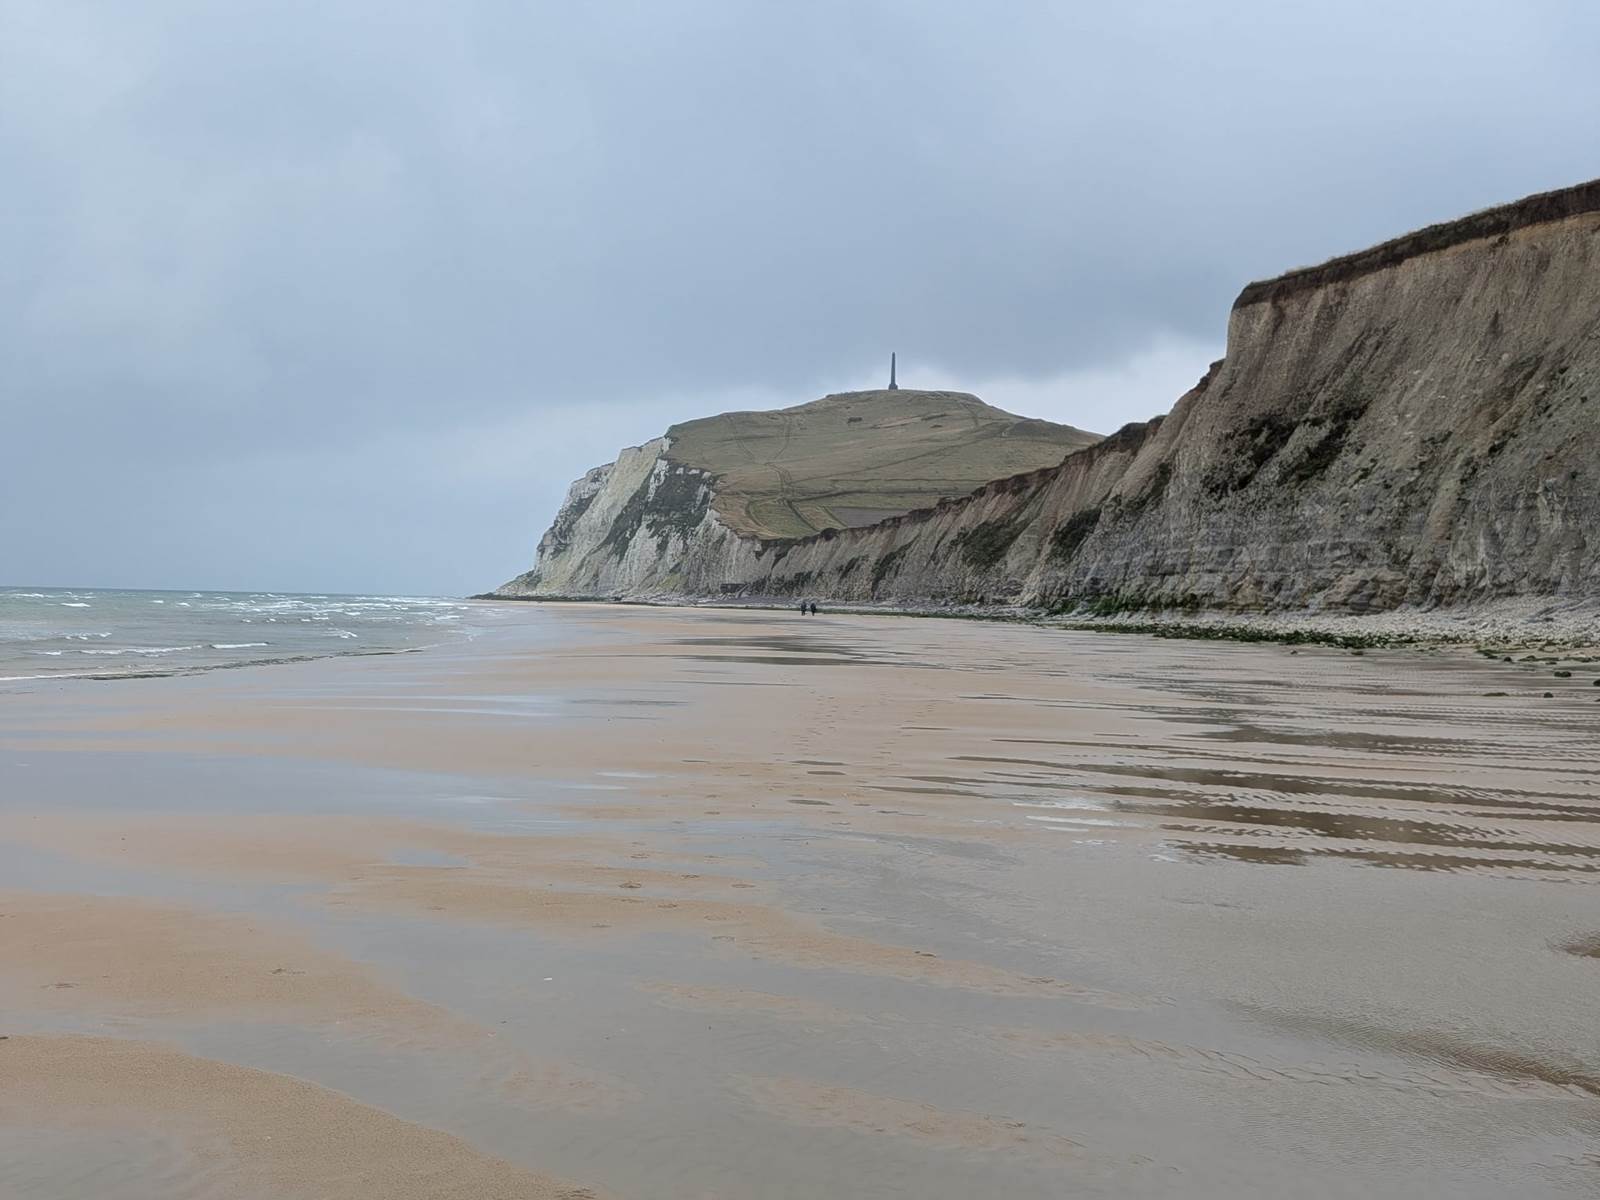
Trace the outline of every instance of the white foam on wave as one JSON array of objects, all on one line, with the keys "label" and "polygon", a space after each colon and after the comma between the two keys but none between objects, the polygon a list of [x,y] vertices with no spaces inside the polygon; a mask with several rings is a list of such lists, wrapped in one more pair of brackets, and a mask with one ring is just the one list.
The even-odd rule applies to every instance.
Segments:
[{"label": "white foam on wave", "polygon": [[0,676],[0,683],[20,681],[45,680],[83,677],[88,673],[56,672],[36,674]]},{"label": "white foam on wave", "polygon": [[187,645],[174,647],[129,647],[102,649],[81,649],[76,652],[87,655],[104,656],[113,656],[126,654],[145,655],[156,655],[196,650],[206,648],[199,645]]},{"label": "white foam on wave", "polygon": [[[0,621],[0,646],[24,652],[25,658],[4,664],[15,672],[4,679],[136,676],[190,672],[251,665],[281,654],[310,658],[381,653],[415,653],[435,645],[478,633],[464,617],[473,607],[447,598],[376,596],[300,596],[266,593],[184,593],[142,596],[143,601],[168,615],[160,616],[125,608],[121,596],[108,604],[102,594],[64,589],[47,593],[0,592],[0,613],[8,596],[41,598],[53,605],[94,611],[97,629],[71,629],[71,622],[57,622],[52,630],[38,630],[19,625],[15,633]],[[220,626],[282,623],[269,641],[180,643],[179,638],[223,634]],[[274,655],[252,655],[242,651],[270,648]],[[363,641],[364,646],[333,646],[330,642]],[[39,656],[64,659],[59,663],[38,663]],[[96,658],[94,663],[77,664],[76,656]],[[176,613],[175,608],[199,609],[199,613]],[[18,604],[9,610],[21,614],[29,608]]]}]

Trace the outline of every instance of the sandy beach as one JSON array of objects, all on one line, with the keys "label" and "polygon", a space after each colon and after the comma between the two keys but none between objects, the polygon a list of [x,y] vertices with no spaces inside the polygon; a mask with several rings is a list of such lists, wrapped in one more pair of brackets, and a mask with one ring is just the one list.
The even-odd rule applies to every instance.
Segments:
[{"label": "sandy beach", "polygon": [[561,605],[489,606],[482,636],[421,653],[284,664],[156,679],[29,681],[0,693],[0,1197],[609,1197],[663,1200],[823,1197],[1531,1197],[1594,1195],[1600,1178],[1600,667],[1496,661],[1462,650],[1291,648],[882,616]]}]

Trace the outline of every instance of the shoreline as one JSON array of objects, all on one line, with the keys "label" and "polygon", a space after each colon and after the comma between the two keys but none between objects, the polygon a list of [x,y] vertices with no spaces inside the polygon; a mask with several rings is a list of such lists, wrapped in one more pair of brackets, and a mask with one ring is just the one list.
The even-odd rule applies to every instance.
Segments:
[{"label": "shoreline", "polygon": [[200,674],[252,665],[277,665],[342,657],[369,657],[408,652],[455,641],[471,604],[454,598],[303,593],[146,591],[123,589],[25,589],[0,587],[0,686],[73,678],[97,681]]},{"label": "shoreline", "polygon": [[[1461,647],[1481,651],[1522,652],[1539,647],[1600,653],[1600,604],[1544,597],[1518,597],[1454,609],[1402,609],[1366,614],[1286,612],[1225,613],[1176,609],[1131,609],[1097,613],[1091,606],[1073,610],[1048,610],[1017,605],[902,605],[827,601],[822,612],[836,614],[978,621],[1087,632],[1142,634],[1161,638],[1289,645],[1319,645],[1348,649]],[[799,600],[788,597],[722,599],[690,596],[630,597],[561,596],[511,596],[482,593],[464,598],[476,602],[772,612],[794,612]]]},{"label": "shoreline", "polygon": [[93,671],[75,672],[54,672],[0,677],[0,684],[75,679],[98,681],[114,681],[181,677],[256,667],[281,666],[338,659],[368,658],[420,653],[446,645],[442,642],[423,646],[387,648],[349,651],[332,651],[322,654],[307,654],[204,664],[176,665],[168,670],[143,669],[120,672]]}]

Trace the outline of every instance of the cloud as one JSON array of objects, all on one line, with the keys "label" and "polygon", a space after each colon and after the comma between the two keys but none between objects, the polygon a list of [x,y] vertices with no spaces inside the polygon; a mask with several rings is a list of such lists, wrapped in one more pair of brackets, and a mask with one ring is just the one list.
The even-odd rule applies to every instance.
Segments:
[{"label": "cloud", "polygon": [[[493,0],[398,5],[374,0],[106,3],[0,0],[0,418],[15,460],[0,476],[0,579],[128,584],[200,582],[467,589],[498,581],[509,553],[525,556],[565,481],[616,447],[735,401],[792,404],[879,374],[886,353],[997,403],[1106,429],[1164,408],[1223,335],[1228,305],[1242,283],[1470,209],[1583,178],[1600,86],[1590,55],[1600,23],[1590,6],[1549,0],[1300,7],[1273,3],[980,6],[904,0],[564,4]],[[402,562],[395,527],[417,530]]]},{"label": "cloud", "polygon": [[[900,376],[903,386],[970,391],[996,406],[1021,415],[1041,418],[1108,435],[1125,424],[1167,413],[1177,398],[1194,386],[1223,351],[1222,343],[1164,335],[1116,360],[1037,376],[1009,374],[975,377],[942,365],[903,364]],[[884,375],[861,374],[848,386],[863,389],[884,386]]]}]

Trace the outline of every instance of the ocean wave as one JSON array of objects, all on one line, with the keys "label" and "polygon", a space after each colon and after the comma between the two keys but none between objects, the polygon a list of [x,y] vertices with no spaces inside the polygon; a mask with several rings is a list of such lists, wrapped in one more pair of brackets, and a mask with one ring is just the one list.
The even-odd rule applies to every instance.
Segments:
[{"label": "ocean wave", "polygon": [[215,662],[207,664],[181,664],[159,669],[144,668],[140,669],[81,671],[56,671],[32,674],[0,676],[0,683],[47,680],[81,679],[106,681],[169,677],[207,673],[216,670],[248,668],[309,662],[347,657],[370,657],[419,653],[431,646],[416,646],[387,649],[362,649],[291,655],[268,659]]},{"label": "ocean wave", "polygon": [[142,655],[158,655],[203,649],[208,648],[197,644],[172,647],[126,647],[102,649],[81,649],[76,652],[81,654],[99,656],[114,656],[127,654]]},{"label": "ocean wave", "polygon": [[[6,680],[74,677],[122,679],[337,656],[413,652],[446,639],[469,638],[478,631],[462,615],[474,607],[448,598],[431,598],[223,593],[149,593],[60,589],[50,592],[19,593],[0,590],[0,671]],[[65,619],[39,619],[57,605],[82,610]],[[24,598],[46,601],[37,606],[19,602]],[[254,637],[248,642],[225,641],[230,637]],[[256,627],[270,622],[278,627],[270,631]]]},{"label": "ocean wave", "polygon": [[36,674],[0,676],[0,683],[24,681],[93,677],[89,672],[48,672]]}]

